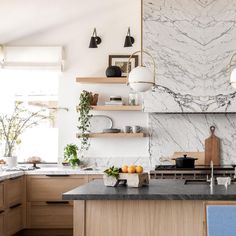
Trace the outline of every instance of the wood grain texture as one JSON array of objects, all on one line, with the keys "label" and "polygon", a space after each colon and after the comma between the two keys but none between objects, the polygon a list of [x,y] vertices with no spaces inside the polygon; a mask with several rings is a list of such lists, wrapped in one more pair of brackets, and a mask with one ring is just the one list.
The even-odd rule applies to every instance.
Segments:
[{"label": "wood grain texture", "polygon": [[0,213],[0,236],[4,236],[4,213]]},{"label": "wood grain texture", "polygon": [[4,184],[2,183],[0,183],[0,212],[4,207]]},{"label": "wood grain texture", "polygon": [[[93,133],[89,134],[89,137],[92,138],[143,138],[148,136],[147,134],[143,133],[125,133],[119,132],[121,133]],[[80,138],[81,136],[80,134],[76,134],[77,138]]]},{"label": "wood grain texture", "polygon": [[213,126],[211,128],[213,129],[210,137],[205,140],[205,164],[209,166],[212,159],[214,165],[220,165],[220,139],[214,134],[215,128],[212,128]]},{"label": "wood grain texture", "polygon": [[48,229],[53,228],[57,229],[62,228],[64,229],[69,228],[73,228],[73,204],[63,205],[58,204],[48,205],[45,203],[40,202],[38,203],[34,203],[28,204],[28,216],[30,220],[28,224],[28,228],[32,228],[36,229],[39,228],[43,228]]},{"label": "wood grain texture", "polygon": [[[195,165],[205,165],[205,152],[174,152],[173,157],[171,158],[175,159],[179,157],[183,157],[183,155],[187,154],[188,157],[192,157],[197,158],[199,159],[195,161]],[[173,164],[175,164],[175,161],[173,161]]]},{"label": "wood grain texture", "polygon": [[88,177],[83,175],[79,176],[78,175],[76,176],[59,177],[37,176],[27,176],[27,199],[32,202],[34,201],[38,202],[43,201],[41,202],[48,201],[61,201],[62,199],[62,195],[63,193],[68,191],[81,185],[88,182]]},{"label": "wood grain texture", "polygon": [[108,77],[78,77],[77,79],[76,77],[76,82],[86,84],[126,84],[127,82],[127,78],[125,77],[112,77],[106,78]]},{"label": "wood grain texture", "polygon": [[[87,228],[86,225],[86,201],[74,201],[74,211],[73,228],[73,236],[84,236],[88,235],[86,233]],[[93,227],[92,225],[89,227]]]},{"label": "wood grain texture", "polygon": [[75,208],[74,212],[75,216],[74,221],[77,225],[78,229],[75,229],[75,236],[119,236],[123,235],[148,236],[203,236],[204,231],[203,227],[204,213],[204,208],[203,201],[127,201],[96,201],[86,201],[85,220],[86,218],[85,227],[86,233],[80,230],[83,225],[84,224],[79,213],[82,208],[79,202],[75,202]]},{"label": "wood grain texture", "polygon": [[15,179],[10,179],[5,182],[5,198],[6,206],[9,207],[13,206],[13,205],[21,203],[22,204],[23,204],[24,198],[24,177],[19,177]]}]

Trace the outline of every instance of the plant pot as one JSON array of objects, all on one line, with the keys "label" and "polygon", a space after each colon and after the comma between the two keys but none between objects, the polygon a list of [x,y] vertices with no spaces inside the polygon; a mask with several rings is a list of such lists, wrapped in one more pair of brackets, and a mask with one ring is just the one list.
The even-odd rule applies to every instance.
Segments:
[{"label": "plant pot", "polygon": [[104,185],[107,186],[113,187],[117,185],[119,181],[119,179],[118,181],[115,177],[111,176],[107,176],[105,173],[103,176]]},{"label": "plant pot", "polygon": [[13,157],[5,157],[6,163],[8,168],[11,169],[16,167],[17,165],[17,157],[15,156],[11,156]]}]

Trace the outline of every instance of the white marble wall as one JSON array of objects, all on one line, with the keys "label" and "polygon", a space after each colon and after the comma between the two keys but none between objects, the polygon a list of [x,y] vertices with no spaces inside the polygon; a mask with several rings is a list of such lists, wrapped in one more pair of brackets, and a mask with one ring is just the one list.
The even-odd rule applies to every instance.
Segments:
[{"label": "white marble wall", "polygon": [[[236,111],[236,91],[230,88],[227,67],[231,56],[236,50],[236,0],[145,0],[144,13],[144,48],[151,52],[155,59],[157,66],[156,92],[150,92],[144,95],[145,111],[159,113],[150,115],[149,123],[151,135],[150,142],[151,165],[161,164],[160,157],[169,157],[176,151],[204,151],[204,140],[210,135],[209,128],[212,124],[217,126],[216,134],[222,139],[221,146],[221,156],[223,164],[236,164],[236,114],[228,114]],[[188,114],[173,114],[175,113],[190,113]],[[189,114],[191,113],[203,113],[201,114]],[[147,65],[150,60],[146,59]]]},{"label": "white marble wall", "polygon": [[187,151],[204,151],[204,147],[205,139],[210,136],[210,132],[209,128],[212,124],[216,126],[216,134],[221,140],[221,156],[222,164],[236,164],[236,115],[228,114],[230,115],[218,114],[206,114],[208,115],[200,114],[150,114],[150,127],[151,137],[150,141],[151,163],[152,167],[156,164],[163,164],[159,158],[162,157],[170,157],[176,151],[184,152]]},{"label": "white marble wall", "polygon": [[156,82],[157,86],[154,92],[146,93],[144,101],[145,107],[145,111],[154,112],[236,112],[236,91],[231,88],[229,81],[227,70],[227,66],[232,55],[236,50],[236,19],[235,15],[236,7],[236,1],[232,0],[145,0],[144,11],[144,48],[151,52],[155,59],[157,66]]}]

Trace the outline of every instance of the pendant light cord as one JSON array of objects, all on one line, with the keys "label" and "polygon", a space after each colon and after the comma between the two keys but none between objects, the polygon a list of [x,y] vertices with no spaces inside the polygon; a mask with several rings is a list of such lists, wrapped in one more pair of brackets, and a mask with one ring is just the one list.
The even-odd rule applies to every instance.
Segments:
[{"label": "pendant light cord", "polygon": [[144,8],[143,4],[144,4],[143,0],[141,0],[141,64],[139,65],[143,66],[143,6]]}]

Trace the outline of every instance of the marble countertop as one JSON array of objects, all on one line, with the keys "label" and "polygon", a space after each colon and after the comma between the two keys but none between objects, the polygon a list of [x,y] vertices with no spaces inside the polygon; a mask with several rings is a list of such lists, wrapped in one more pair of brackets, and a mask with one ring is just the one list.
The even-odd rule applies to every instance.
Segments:
[{"label": "marble countertop", "polygon": [[23,171],[23,170],[12,171],[8,171],[6,170],[0,171],[0,181],[2,181],[8,179],[25,175],[90,175],[103,174],[103,169],[92,170],[74,169],[66,167],[42,167],[41,169],[31,170],[27,170]]},{"label": "marble countertop", "polygon": [[230,185],[227,189],[223,186],[219,185],[214,186],[213,192],[210,191],[210,186],[205,184],[191,185],[186,185],[184,180],[150,180],[149,186],[138,188],[129,188],[125,186],[111,187],[105,187],[102,180],[96,180],[89,183],[74,189],[68,192],[63,194],[63,199],[66,200],[236,200],[236,185]]}]

